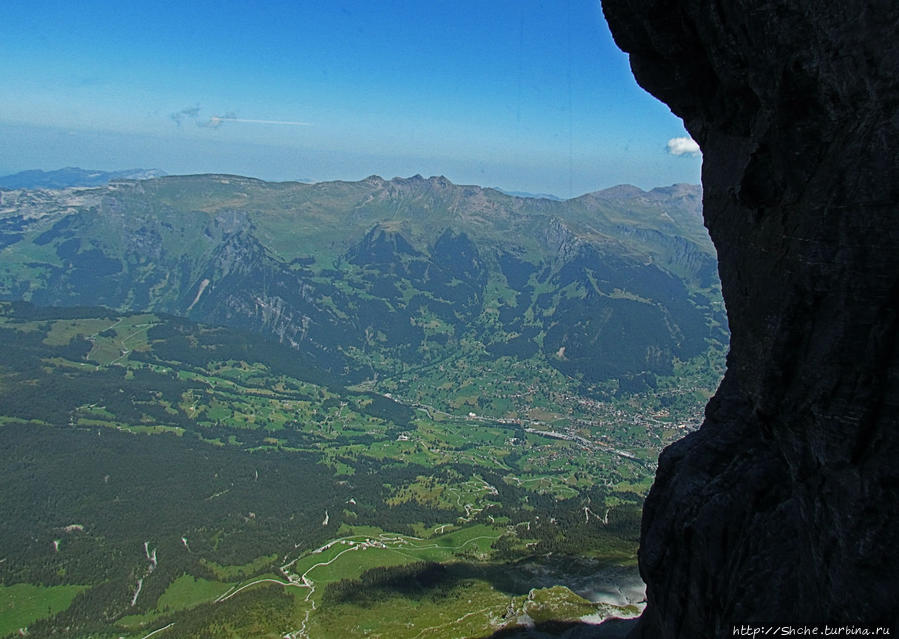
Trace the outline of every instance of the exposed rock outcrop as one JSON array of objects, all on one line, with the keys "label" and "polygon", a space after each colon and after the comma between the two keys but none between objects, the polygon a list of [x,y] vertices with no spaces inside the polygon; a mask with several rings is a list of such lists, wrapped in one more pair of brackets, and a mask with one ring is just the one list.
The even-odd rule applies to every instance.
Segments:
[{"label": "exposed rock outcrop", "polygon": [[616,43],[629,54],[638,83],[671,106],[703,149],[704,219],[719,253],[719,267],[732,335],[728,370],[701,429],[665,451],[644,514],[640,562],[650,600],[636,636],[669,638],[728,637],[739,624],[823,624],[890,625],[899,632],[899,189],[899,5],[893,0],[862,2],[836,0],[602,0]]}]

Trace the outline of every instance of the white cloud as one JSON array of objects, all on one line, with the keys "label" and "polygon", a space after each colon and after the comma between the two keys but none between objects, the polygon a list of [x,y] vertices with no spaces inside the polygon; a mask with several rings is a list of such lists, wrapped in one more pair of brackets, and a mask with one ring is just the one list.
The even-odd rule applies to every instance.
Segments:
[{"label": "white cloud", "polygon": [[667,150],[670,155],[680,156],[688,154],[694,156],[700,155],[701,152],[698,143],[690,137],[676,137],[668,140],[667,145]]},{"label": "white cloud", "polygon": [[216,129],[226,122],[271,125],[304,126],[312,126],[310,122],[298,121],[256,119],[238,118],[234,112],[229,112],[223,115],[212,115],[206,120],[200,118],[200,105],[185,108],[175,113],[170,114],[170,118],[180,127],[183,121],[192,121],[199,127]]},{"label": "white cloud", "polygon": [[247,119],[230,116],[211,116],[209,122],[206,126],[217,128],[224,122],[232,122],[256,124],[278,125],[299,126],[312,126],[310,122],[294,121],[268,120],[260,119]]}]

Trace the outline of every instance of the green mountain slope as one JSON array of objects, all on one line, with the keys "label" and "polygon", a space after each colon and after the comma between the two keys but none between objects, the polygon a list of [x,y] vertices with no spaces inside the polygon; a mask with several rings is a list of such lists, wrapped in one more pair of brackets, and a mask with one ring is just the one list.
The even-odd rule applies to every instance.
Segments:
[{"label": "green mountain slope", "polygon": [[29,300],[42,305],[101,305],[121,310],[165,312],[269,335],[309,355],[320,367],[353,381],[402,378],[409,369],[438,362],[463,350],[536,358],[594,391],[644,387],[657,376],[671,373],[675,364],[704,354],[711,341],[727,341],[713,250],[701,225],[698,188],[683,185],[647,192],[624,186],[566,201],[512,197],[495,190],[455,185],[441,177],[309,184],[264,182],[234,176],[206,175],[114,183],[106,187],[57,191],[11,191],[0,193],[0,298]]}]

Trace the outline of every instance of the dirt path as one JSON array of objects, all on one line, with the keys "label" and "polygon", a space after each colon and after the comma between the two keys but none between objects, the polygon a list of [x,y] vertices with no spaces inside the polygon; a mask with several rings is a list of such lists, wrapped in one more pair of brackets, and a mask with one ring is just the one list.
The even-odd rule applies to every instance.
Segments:
[{"label": "dirt path", "polygon": [[304,585],[291,582],[285,582],[271,578],[262,578],[243,585],[236,589],[230,590],[213,601],[216,603],[220,603],[229,599],[245,589],[261,583],[271,582],[286,587],[304,587]]},{"label": "dirt path", "polygon": [[156,634],[164,631],[170,629],[173,625],[174,627],[174,622],[163,627],[153,631],[141,638],[142,639],[147,639],[152,636]]}]

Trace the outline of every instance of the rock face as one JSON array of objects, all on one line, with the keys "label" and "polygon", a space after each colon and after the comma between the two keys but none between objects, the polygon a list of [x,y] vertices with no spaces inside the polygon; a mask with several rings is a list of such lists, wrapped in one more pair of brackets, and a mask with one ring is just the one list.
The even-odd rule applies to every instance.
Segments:
[{"label": "rock face", "polygon": [[648,587],[648,606],[634,636],[671,638],[728,637],[742,624],[846,624],[899,627],[899,183],[899,4],[892,0],[729,0],[602,0],[616,43],[629,54],[638,83],[671,106],[703,149],[704,219],[719,253],[719,267],[732,335],[727,373],[700,430],[664,451],[644,512],[640,566]]}]

